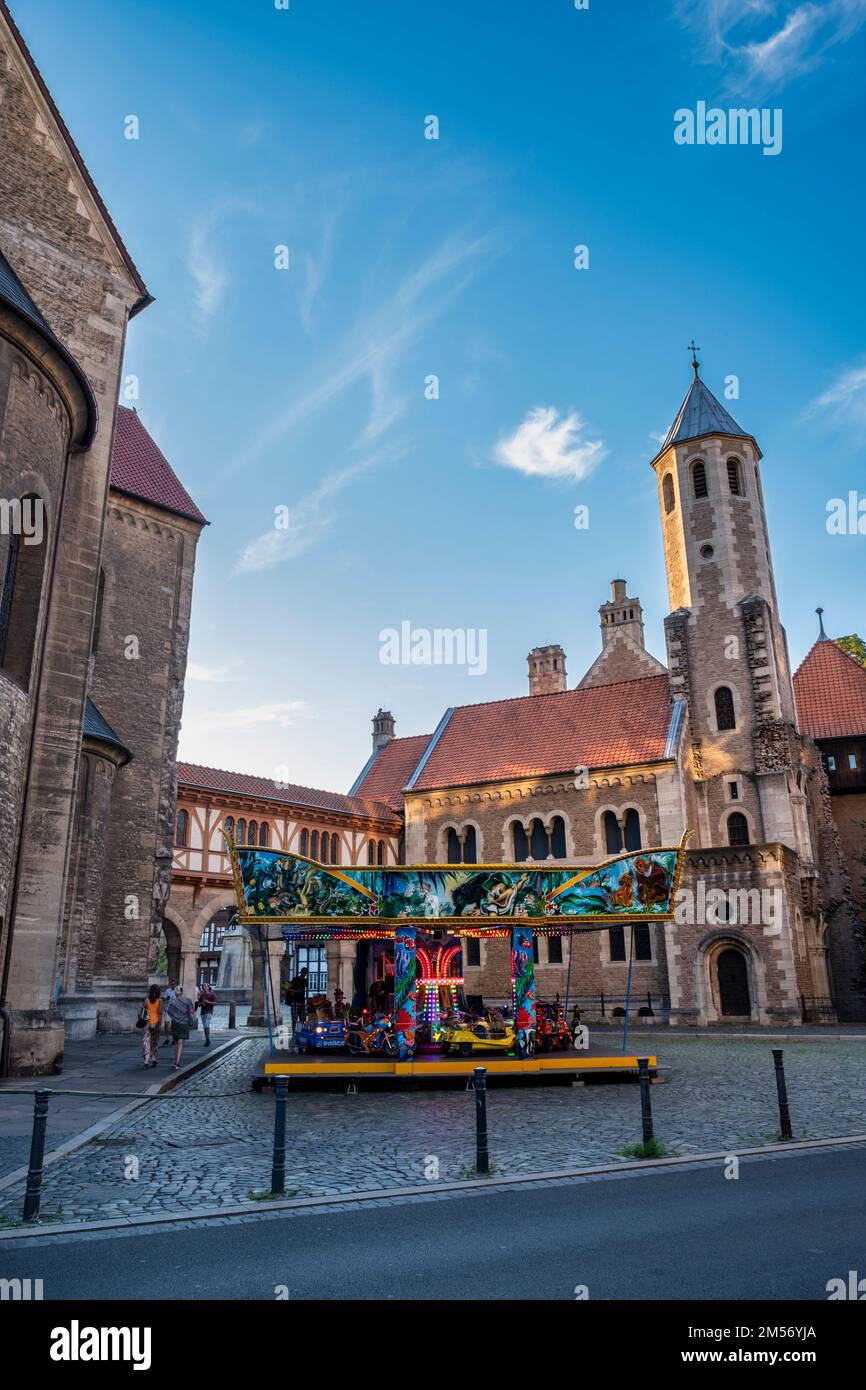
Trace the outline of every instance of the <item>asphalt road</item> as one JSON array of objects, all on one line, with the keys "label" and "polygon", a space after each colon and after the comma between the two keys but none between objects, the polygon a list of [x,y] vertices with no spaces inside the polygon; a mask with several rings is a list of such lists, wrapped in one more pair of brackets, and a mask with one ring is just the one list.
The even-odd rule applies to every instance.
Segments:
[{"label": "asphalt road", "polygon": [[574,1300],[577,1286],[585,1286],[590,1299],[826,1300],[828,1279],[866,1276],[866,1146],[740,1160],[739,1179],[726,1179],[721,1165],[703,1164],[431,1200],[407,1200],[320,1214],[266,1216],[190,1227],[154,1226],[145,1233],[0,1242],[0,1277],[42,1278],[45,1299],[274,1299],[281,1288],[290,1299],[398,1299]]}]

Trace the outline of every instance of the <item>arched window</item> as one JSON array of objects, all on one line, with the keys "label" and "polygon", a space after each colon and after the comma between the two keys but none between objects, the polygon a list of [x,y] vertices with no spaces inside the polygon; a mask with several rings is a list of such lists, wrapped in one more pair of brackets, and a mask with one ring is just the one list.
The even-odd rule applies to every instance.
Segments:
[{"label": "arched window", "polygon": [[315,860],[319,860],[319,834],[318,830],[314,830],[311,835],[311,842],[310,857]]},{"label": "arched window", "polygon": [[377,865],[384,865],[385,859],[385,848],[384,841],[379,840],[377,846],[377,857],[376,859]]},{"label": "arched window", "polygon": [[732,692],[729,687],[721,686],[715,691],[714,700],[717,729],[721,731],[736,729],[736,719],[734,701]]},{"label": "arched window", "polygon": [[672,475],[669,473],[664,476],[663,483],[663,500],[665,513],[669,514],[673,512],[675,505],[675,493]]},{"label": "arched window", "polygon": [[551,831],[551,844],[553,857],[560,859],[565,857],[567,852],[566,845],[565,824],[562,817],[556,816],[553,821]]},{"label": "arched window", "polygon": [[727,822],[728,842],[731,847],[744,846],[750,844],[748,823],[746,817],[740,812],[734,812],[729,815]]},{"label": "arched window", "polygon": [[259,827],[258,843],[260,847],[267,847],[269,843],[269,826],[267,822],[262,822]]},{"label": "arched window", "polygon": [[464,834],[463,853],[463,862],[469,864],[477,863],[476,831],[474,826],[468,826]]},{"label": "arched window", "polygon": [[34,495],[27,495],[14,505],[17,512],[20,508],[20,522],[9,536],[0,592],[0,667],[25,690],[29,688],[41,602],[47,547],[47,520],[42,499]]},{"label": "arched window", "polygon": [[614,811],[607,810],[604,814],[603,821],[606,850],[608,854],[619,854],[623,848],[622,833]]},{"label": "arched window", "polygon": [[367,856],[368,866],[372,866],[375,864],[376,848],[376,842],[371,839],[368,843],[368,851]]},{"label": "arched window", "polygon": [[727,473],[730,493],[733,495],[742,495],[743,491],[741,466],[738,459],[732,457],[727,460]]},{"label": "arched window", "polygon": [[241,846],[246,844],[246,820],[242,818],[237,820],[237,833],[236,837],[238,845]]},{"label": "arched window", "polygon": [[336,833],[331,835],[331,845],[330,860],[332,864],[340,864],[340,841]]},{"label": "arched window", "polygon": [[329,836],[326,832],[322,832],[320,839],[320,861],[323,863],[328,863]]},{"label": "arched window", "polygon": [[461,862],[461,847],[459,837],[456,830],[452,827],[449,827],[447,833],[447,839],[446,858],[447,862],[456,864]]},{"label": "arched window", "polygon": [[307,857],[309,852],[309,837],[307,829],[305,828],[301,830],[300,839],[300,855],[303,857]]},{"label": "arched window", "polygon": [[234,818],[229,816],[224,819],[223,827],[227,835],[231,837],[234,835],[234,831],[235,825]]},{"label": "arched window", "polygon": [[530,855],[533,860],[547,860],[549,853],[549,846],[547,833],[541,820],[536,818],[532,823],[530,829]]},{"label": "arched window", "polygon": [[699,460],[693,464],[692,473],[694,495],[696,499],[707,498],[709,494],[706,467],[702,460]]},{"label": "arched window", "polygon": [[177,815],[175,841],[176,848],[184,848],[187,846],[189,817],[186,810],[180,810]]},{"label": "arched window", "polygon": [[641,849],[641,833],[639,812],[631,807],[626,813],[624,831],[624,848],[629,851]]},{"label": "arched window", "polygon": [[258,836],[258,823],[254,820],[250,820],[248,828],[248,833],[247,844],[254,846],[257,844]]},{"label": "arched window", "polygon": [[528,840],[524,826],[519,822],[515,822],[513,826],[514,858],[515,862],[523,862],[527,859],[529,852]]}]

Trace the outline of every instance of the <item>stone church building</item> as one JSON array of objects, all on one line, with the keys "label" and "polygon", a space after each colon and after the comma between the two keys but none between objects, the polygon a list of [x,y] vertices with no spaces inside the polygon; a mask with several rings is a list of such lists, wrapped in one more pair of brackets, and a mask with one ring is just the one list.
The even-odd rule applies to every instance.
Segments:
[{"label": "stone church building", "polygon": [[[536,942],[539,994],[579,997],[586,1019],[608,1017],[624,1004],[629,953],[634,956],[634,990],[645,1017],[675,1025],[745,1022],[774,1025],[863,1016],[863,916],[852,895],[849,873],[858,841],[852,813],[843,851],[831,769],[810,734],[860,739],[858,756],[864,757],[866,672],[834,645],[849,680],[833,684],[822,701],[820,728],[812,707],[799,718],[775,584],[762,487],[760,447],[707,389],[695,360],[693,380],[653,466],[656,477],[671,612],[665,622],[667,666],[645,651],[642,606],[619,579],[601,610],[601,651],[572,689],[568,687],[565,651],[556,644],[529,653],[529,695],[446,710],[432,735],[396,739],[392,715],[380,710],[374,721],[374,750],[350,793],[388,803],[404,816],[404,862],[596,862],[624,850],[675,845],[691,831],[676,922],[664,925],[615,929]],[[488,1000],[508,998],[510,966],[506,942],[464,941],[465,989]]]},{"label": "stone church building", "polygon": [[0,1073],[38,1074],[61,1069],[65,1039],[132,1026],[153,961],[169,882],[175,794],[175,758],[182,703],[196,546],[205,520],[134,411],[117,408],[127,326],[152,299],[5,4],[0,4]]}]

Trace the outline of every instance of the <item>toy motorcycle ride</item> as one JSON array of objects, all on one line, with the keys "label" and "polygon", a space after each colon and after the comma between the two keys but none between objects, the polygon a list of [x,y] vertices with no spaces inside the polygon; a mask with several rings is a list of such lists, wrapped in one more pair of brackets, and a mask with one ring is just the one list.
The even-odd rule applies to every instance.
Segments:
[{"label": "toy motorcycle ride", "polygon": [[398,1053],[396,1036],[390,1017],[378,1014],[373,1020],[358,1020],[350,1024],[346,1039],[347,1050],[354,1056],[377,1056],[396,1057]]},{"label": "toy motorcycle ride", "polygon": [[538,1051],[548,1052],[556,1048],[566,1051],[573,1046],[573,1035],[567,1024],[562,1006],[557,1002],[538,1000],[536,1007],[536,1047]]}]

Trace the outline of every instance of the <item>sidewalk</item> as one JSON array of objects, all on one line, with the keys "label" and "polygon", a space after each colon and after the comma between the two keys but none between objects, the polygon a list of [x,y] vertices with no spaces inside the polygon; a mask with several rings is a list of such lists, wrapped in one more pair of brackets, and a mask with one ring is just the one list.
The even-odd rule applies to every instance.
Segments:
[{"label": "sidewalk", "polygon": [[[201,1030],[194,1031],[185,1046],[181,1071],[174,1071],[172,1047],[160,1045],[160,1062],[156,1069],[143,1068],[140,1032],[120,1034],[99,1034],[94,1039],[66,1043],[63,1074],[42,1077],[0,1078],[0,1180],[28,1162],[34,1109],[33,1092],[39,1088],[52,1091],[46,1152],[51,1152],[100,1121],[134,1104],[136,1096],[147,1096],[185,1079],[213,1056],[224,1055],[226,1045],[246,1037],[263,1035],[263,1031],[239,1026],[230,1032],[225,1025],[228,1010],[220,1010],[211,1033],[211,1047],[205,1047]],[[94,1095],[63,1097],[66,1091],[127,1093],[104,1098]]]}]

